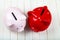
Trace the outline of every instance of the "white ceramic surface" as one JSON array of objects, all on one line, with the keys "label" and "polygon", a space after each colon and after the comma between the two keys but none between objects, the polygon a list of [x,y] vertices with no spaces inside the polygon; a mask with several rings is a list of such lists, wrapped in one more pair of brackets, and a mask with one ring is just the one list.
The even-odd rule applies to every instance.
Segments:
[{"label": "white ceramic surface", "polygon": [[12,8],[7,9],[5,13],[4,20],[5,24],[10,30],[14,31],[19,32],[23,31],[26,25],[26,16],[21,12],[22,11],[18,9],[20,8],[10,7]]}]

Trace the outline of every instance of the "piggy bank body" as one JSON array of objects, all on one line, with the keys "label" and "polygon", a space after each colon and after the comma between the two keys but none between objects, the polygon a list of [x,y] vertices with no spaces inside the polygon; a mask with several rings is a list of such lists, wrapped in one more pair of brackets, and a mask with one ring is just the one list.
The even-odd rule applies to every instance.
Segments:
[{"label": "piggy bank body", "polygon": [[20,32],[24,30],[26,23],[26,17],[18,8],[12,7],[10,8],[8,8],[5,13],[6,13],[4,19],[5,24],[8,28],[9,29],[13,31]]},{"label": "piggy bank body", "polygon": [[48,6],[43,6],[45,7],[40,7],[36,8],[32,11],[29,11],[28,14],[28,22],[31,29],[36,32],[43,31],[47,29],[51,22],[51,14],[47,7]]}]

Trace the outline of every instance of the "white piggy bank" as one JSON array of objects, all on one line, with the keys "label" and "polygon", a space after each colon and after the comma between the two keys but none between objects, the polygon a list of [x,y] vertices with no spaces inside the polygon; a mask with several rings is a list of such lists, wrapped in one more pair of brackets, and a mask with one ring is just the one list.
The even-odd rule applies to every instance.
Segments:
[{"label": "white piggy bank", "polygon": [[26,23],[26,16],[17,8],[12,8],[14,7],[10,8],[6,11],[6,13],[4,19],[5,24],[9,29],[13,31],[20,32],[24,30]]}]

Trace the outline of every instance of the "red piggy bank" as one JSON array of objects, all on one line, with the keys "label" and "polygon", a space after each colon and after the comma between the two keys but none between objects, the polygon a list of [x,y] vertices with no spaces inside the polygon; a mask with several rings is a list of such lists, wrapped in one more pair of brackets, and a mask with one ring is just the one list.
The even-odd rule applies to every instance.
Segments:
[{"label": "red piggy bank", "polygon": [[52,16],[51,18],[51,14],[47,7],[48,6],[43,6],[45,7],[41,7],[35,8],[33,11],[29,11],[28,14],[28,23],[31,29],[36,32],[42,31],[46,30],[49,26],[51,22]]}]

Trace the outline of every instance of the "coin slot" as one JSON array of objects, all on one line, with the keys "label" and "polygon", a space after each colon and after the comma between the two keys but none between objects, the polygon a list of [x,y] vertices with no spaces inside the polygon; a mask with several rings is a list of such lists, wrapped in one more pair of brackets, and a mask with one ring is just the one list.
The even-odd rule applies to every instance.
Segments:
[{"label": "coin slot", "polygon": [[40,15],[42,16],[45,10],[46,9],[43,9]]},{"label": "coin slot", "polygon": [[12,13],[12,14],[15,20],[17,20],[17,19],[13,12]]}]

